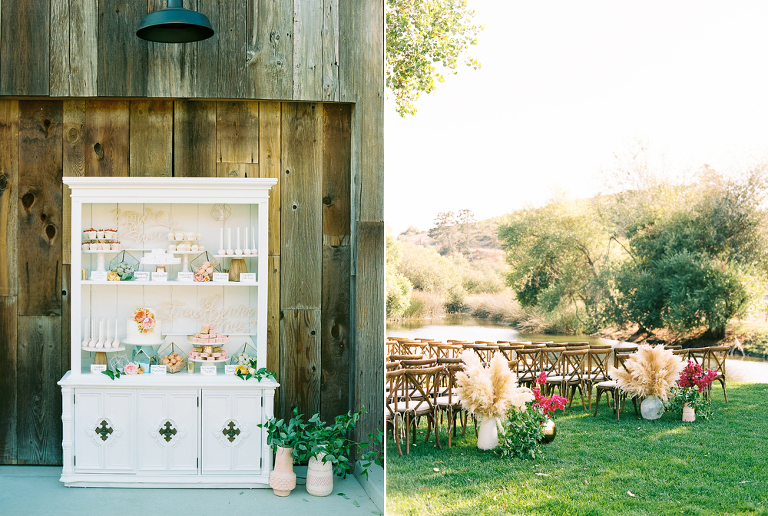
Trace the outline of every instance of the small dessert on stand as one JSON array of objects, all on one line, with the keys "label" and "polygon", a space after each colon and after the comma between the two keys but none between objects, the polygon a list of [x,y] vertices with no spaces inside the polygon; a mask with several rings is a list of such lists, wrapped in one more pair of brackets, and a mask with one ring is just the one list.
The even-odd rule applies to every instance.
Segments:
[{"label": "small dessert on stand", "polygon": [[183,259],[182,268],[182,272],[190,272],[189,255],[196,255],[204,251],[205,247],[198,243],[202,235],[195,232],[172,232],[168,234],[168,253],[175,255],[181,255]]},{"label": "small dessert on stand", "polygon": [[210,363],[226,362],[229,358],[226,351],[223,348],[223,344],[229,343],[229,337],[224,335],[217,334],[213,325],[207,325],[203,324],[199,332],[188,337],[188,342],[193,345],[195,349],[189,352],[188,359],[193,362]]},{"label": "small dessert on stand", "polygon": [[82,252],[88,254],[97,254],[97,262],[96,269],[92,271],[89,279],[93,279],[106,280],[106,275],[101,275],[97,274],[95,279],[93,273],[106,273],[106,266],[105,254],[110,252],[115,253],[121,251],[121,244],[117,237],[117,231],[113,229],[95,229],[91,228],[83,231],[85,240],[81,243]]}]

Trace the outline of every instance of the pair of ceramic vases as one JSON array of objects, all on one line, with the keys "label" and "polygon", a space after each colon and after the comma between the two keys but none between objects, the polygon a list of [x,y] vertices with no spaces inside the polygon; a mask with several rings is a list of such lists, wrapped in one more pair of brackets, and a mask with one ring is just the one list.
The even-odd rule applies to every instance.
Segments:
[{"label": "pair of ceramic vases", "polygon": [[[275,461],[275,469],[270,473],[269,482],[276,496],[288,496],[296,486],[296,476],[293,470],[293,463],[292,448],[277,447]],[[306,482],[306,488],[308,493],[314,496],[328,496],[333,490],[333,467],[330,461],[322,463],[323,453],[309,459]]]}]

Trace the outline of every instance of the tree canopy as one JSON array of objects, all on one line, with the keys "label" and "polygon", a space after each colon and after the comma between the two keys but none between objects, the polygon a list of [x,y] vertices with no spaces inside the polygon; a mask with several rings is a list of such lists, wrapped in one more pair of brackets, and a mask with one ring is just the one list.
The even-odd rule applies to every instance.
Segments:
[{"label": "tree canopy", "polygon": [[397,112],[402,116],[416,113],[415,103],[422,92],[431,93],[435,88],[436,82],[444,82],[443,70],[455,75],[460,58],[464,57],[465,65],[478,69],[481,63],[466,54],[469,47],[477,44],[477,36],[484,27],[473,24],[474,11],[468,8],[467,0],[387,0],[385,12],[386,34],[386,85],[392,92],[396,100]]},{"label": "tree canopy", "polygon": [[514,212],[500,225],[499,233],[511,270],[507,279],[522,306],[538,306],[548,310],[571,310],[584,324],[582,329],[593,330],[608,324],[636,323],[644,330],[667,328],[682,332],[704,327],[712,336],[721,337],[730,318],[744,315],[765,290],[765,274],[768,267],[768,237],[766,233],[766,211],[762,206],[768,186],[766,167],[758,166],[735,178],[724,177],[705,166],[694,181],[682,184],[661,181],[645,183],[644,188],[625,190],[584,201],[557,200],[544,207]]}]

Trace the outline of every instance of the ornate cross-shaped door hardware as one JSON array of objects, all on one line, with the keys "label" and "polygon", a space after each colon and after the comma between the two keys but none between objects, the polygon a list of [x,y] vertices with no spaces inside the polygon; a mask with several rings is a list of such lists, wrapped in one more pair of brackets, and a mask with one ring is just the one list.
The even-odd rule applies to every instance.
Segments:
[{"label": "ornate cross-shaped door hardware", "polygon": [[102,420],[99,425],[95,429],[96,435],[97,433],[102,441],[106,441],[114,431],[109,425],[106,420]]},{"label": "ornate cross-shaped door hardware", "polygon": [[241,432],[241,430],[235,426],[237,425],[232,421],[230,421],[221,432],[226,436],[230,443],[234,441]]},{"label": "ornate cross-shaped door hardware", "polygon": [[159,430],[159,434],[164,438],[166,442],[170,442],[177,433],[177,429],[176,429],[171,421],[166,421],[163,425]]}]

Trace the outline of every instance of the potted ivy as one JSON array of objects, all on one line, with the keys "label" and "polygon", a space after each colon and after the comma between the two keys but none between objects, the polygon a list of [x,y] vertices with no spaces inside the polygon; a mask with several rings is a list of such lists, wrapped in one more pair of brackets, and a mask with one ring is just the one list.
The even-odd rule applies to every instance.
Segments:
[{"label": "potted ivy", "polygon": [[275,452],[275,465],[274,470],[270,472],[269,483],[275,495],[280,496],[288,496],[296,485],[296,476],[293,470],[294,459],[300,459],[305,455],[306,447],[302,441],[307,424],[304,420],[302,415],[298,413],[298,408],[294,408],[292,418],[286,422],[285,420],[273,418],[258,426],[267,429],[267,443]]},{"label": "potted ivy", "polygon": [[[315,413],[308,421],[303,430],[302,444],[306,447],[305,458],[309,458],[306,483],[307,492],[315,496],[328,496],[333,490],[333,477],[334,473],[344,478],[349,473],[354,470],[355,464],[351,459],[355,445],[361,450],[367,448],[361,455],[361,474],[367,477],[369,468],[374,464],[381,464],[381,452],[372,448],[372,442],[358,442],[352,439],[352,433],[365,408],[360,410],[336,416],[333,423],[327,424],[320,420],[319,413]],[[382,441],[382,434],[380,430],[377,435],[369,434],[369,438],[374,444]]]}]

